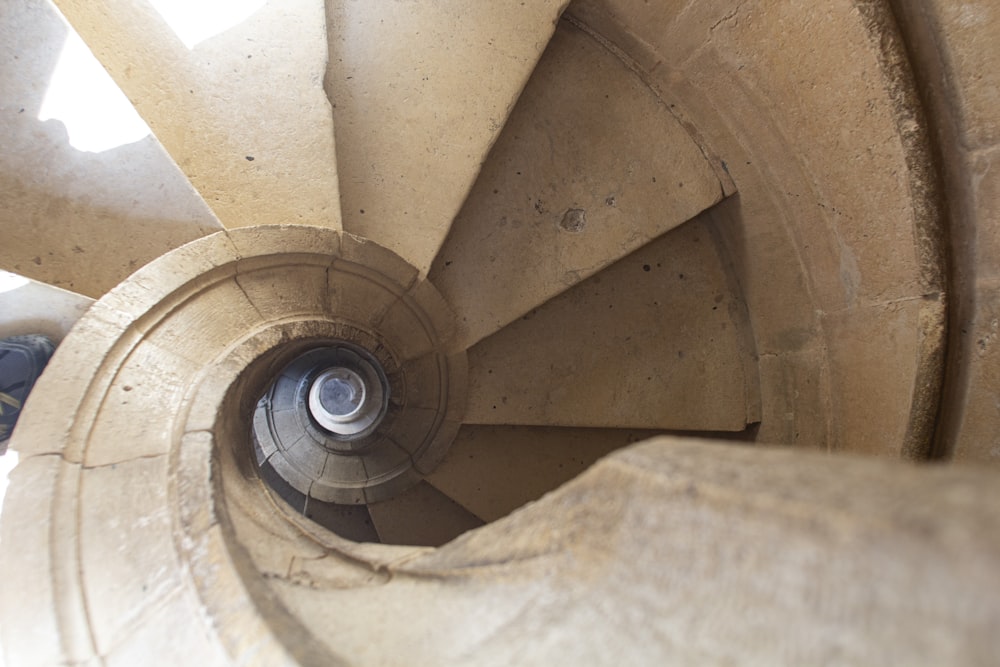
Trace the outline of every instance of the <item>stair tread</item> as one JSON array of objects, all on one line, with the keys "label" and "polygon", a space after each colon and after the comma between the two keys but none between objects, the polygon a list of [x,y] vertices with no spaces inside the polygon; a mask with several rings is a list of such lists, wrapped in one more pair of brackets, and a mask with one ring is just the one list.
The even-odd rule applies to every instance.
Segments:
[{"label": "stair tread", "polygon": [[723,190],[715,172],[698,145],[651,90],[618,59],[588,35],[562,21],[524,91],[432,267],[430,278],[460,316],[460,344],[468,347],[603,268],[722,200]]},{"label": "stair tread", "polygon": [[322,84],[328,55],[324,25],[324,3],[319,0],[291,0],[269,3],[231,27],[188,48],[165,18],[149,6],[122,0],[57,0],[60,9],[133,103],[165,148],[226,227],[282,223],[310,224],[340,228],[338,187],[331,109]]},{"label": "stair tread", "polygon": [[341,195],[345,229],[383,244],[426,272],[514,103],[549,38],[564,3],[560,0],[468,2],[452,0],[407,4],[404,12],[394,3],[333,1],[327,18],[331,51],[328,87],[333,104],[341,178]]}]

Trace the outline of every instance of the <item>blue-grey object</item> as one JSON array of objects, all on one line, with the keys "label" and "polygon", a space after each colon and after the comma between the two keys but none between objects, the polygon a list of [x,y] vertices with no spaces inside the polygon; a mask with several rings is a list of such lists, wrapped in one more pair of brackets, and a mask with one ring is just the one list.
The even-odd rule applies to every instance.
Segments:
[{"label": "blue-grey object", "polygon": [[0,339],[0,454],[5,453],[9,439],[27,398],[33,387],[55,350],[55,346],[50,339],[42,335],[23,335]]}]

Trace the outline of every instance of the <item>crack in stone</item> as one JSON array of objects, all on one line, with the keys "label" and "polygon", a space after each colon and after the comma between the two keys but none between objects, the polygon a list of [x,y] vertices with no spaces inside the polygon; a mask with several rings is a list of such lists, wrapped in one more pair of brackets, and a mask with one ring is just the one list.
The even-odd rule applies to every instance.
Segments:
[{"label": "crack in stone", "polygon": [[708,28],[710,33],[715,31],[720,25],[731,21],[739,14],[746,2],[746,0],[742,0],[732,11],[721,18]]},{"label": "crack in stone", "polygon": [[166,453],[161,453],[159,454],[147,454],[112,462],[93,465],[88,465],[82,462],[78,464],[82,470],[93,470],[106,468],[129,464],[137,461],[164,458],[168,457]]}]

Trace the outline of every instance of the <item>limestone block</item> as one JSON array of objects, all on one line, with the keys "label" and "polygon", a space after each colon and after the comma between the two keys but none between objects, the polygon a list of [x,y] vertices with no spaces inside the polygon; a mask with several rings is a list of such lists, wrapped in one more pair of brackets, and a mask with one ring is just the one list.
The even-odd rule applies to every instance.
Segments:
[{"label": "limestone block", "polygon": [[[378,322],[379,331],[387,340],[397,354],[401,362],[421,357],[434,351],[439,342],[435,336],[436,331],[427,313],[422,310],[420,303],[407,297],[396,300],[385,312]],[[444,324],[452,323],[450,312]]]},{"label": "limestone block", "polygon": [[969,320],[960,322],[957,338],[962,346],[957,361],[966,373],[961,391],[948,406],[955,412],[951,415],[958,427],[956,440],[946,443],[958,461],[1000,463],[1000,440],[996,426],[1000,417],[1000,362],[997,345],[1000,338],[1000,285],[985,283],[974,292],[978,308]]},{"label": "limestone block", "polygon": [[130,636],[112,649],[105,659],[105,664],[111,667],[129,667],[140,664],[195,664],[207,667],[221,667],[232,664],[217,642],[210,627],[200,621],[199,606],[196,599],[181,592],[170,596],[159,605]]},{"label": "limestone block", "polygon": [[93,655],[93,647],[86,644],[75,646],[69,640],[74,636],[67,632],[70,618],[75,617],[75,626],[86,628],[86,609],[74,606],[75,599],[64,596],[53,576],[55,570],[60,568],[57,558],[76,563],[72,554],[56,554],[52,548],[52,499],[56,498],[58,485],[68,483],[75,487],[70,468],[77,468],[64,462],[56,455],[24,457],[10,475],[11,485],[3,502],[3,514],[0,518],[0,540],[5,546],[0,552],[0,565],[4,572],[18,572],[18,576],[8,577],[0,601],[0,614],[5,619],[19,618],[26,623],[17,630],[8,623],[0,623],[0,647],[6,664],[41,665],[88,659]]},{"label": "limestone block", "polygon": [[471,5],[455,0],[427,3],[410,1],[399,6],[353,0],[328,4],[327,22],[330,59],[326,88],[334,107],[338,160],[344,166],[340,183],[344,230],[372,239],[401,255],[425,274],[543,49],[566,2],[559,0],[523,3],[510,0]]},{"label": "limestone block", "polygon": [[397,285],[404,291],[416,282],[419,274],[418,270],[397,253],[370,238],[346,233],[342,235],[341,257],[344,261],[365,267],[370,267],[386,277],[392,284]]},{"label": "limestone block", "polygon": [[[328,550],[299,526],[289,520],[289,516],[300,516],[298,508],[291,509],[286,503],[266,493],[260,479],[256,477],[248,479],[229,474],[235,472],[231,451],[223,453],[220,464],[224,478],[227,515],[221,524],[228,531],[233,531],[235,535],[213,535],[219,529],[213,525],[204,533],[198,533],[199,541],[220,539],[234,548],[233,558],[252,558],[256,567],[269,572],[286,572],[293,557],[301,559],[315,559],[323,556]],[[237,552],[236,547],[239,543],[249,547],[249,552]],[[214,563],[210,560],[203,563],[205,567],[214,567]]]},{"label": "limestone block", "polygon": [[1000,53],[1000,48],[994,38],[1000,28],[1000,7],[983,0],[959,3],[952,3],[935,0],[922,8],[934,23],[936,31],[942,36],[937,45],[942,51],[950,81],[949,92],[953,96],[960,120],[963,145],[969,149],[984,148],[1000,143],[1000,74],[996,66]]},{"label": "limestone block", "polygon": [[[747,2],[731,8],[708,2],[681,8],[651,7],[629,0],[584,4],[583,16],[597,33],[621,39],[637,63],[650,65],[647,75],[656,89],[722,158],[739,191],[738,199],[718,205],[718,229],[733,262],[734,274],[748,307],[758,354],[796,354],[769,360],[771,374],[783,357],[798,364],[810,354],[817,363],[815,379],[824,383],[833,378],[826,366],[846,378],[841,386],[864,386],[862,375],[848,381],[850,357],[824,361],[820,355],[830,335],[820,323],[824,313],[928,296],[940,288],[943,267],[940,241],[941,221],[935,217],[933,171],[903,46],[884,3],[828,6],[817,12],[803,12],[795,2]],[[914,377],[928,387],[939,385],[941,367],[932,351],[942,349],[943,329],[934,342],[915,316],[913,333],[904,340],[911,348],[893,354],[911,369],[911,379],[897,386],[896,406],[914,400]],[[771,401],[798,406],[797,414],[821,415],[828,407],[822,402],[807,406],[806,398],[830,397],[831,389],[777,398],[789,387],[767,387]],[[864,420],[837,420],[827,429],[813,429],[849,446],[867,441]],[[927,432],[924,417],[915,401],[896,432]],[[878,347],[889,343],[887,332],[871,331],[865,356],[876,356]],[[775,422],[770,433],[796,433]]]},{"label": "limestone block", "polygon": [[974,238],[970,240],[973,246],[974,267],[965,267],[972,272],[975,281],[982,285],[1000,280],[1000,225],[995,224],[1000,217],[1000,148],[993,148],[970,155],[969,176],[971,183],[971,204],[974,208],[973,219],[977,222],[974,234]]},{"label": "limestone block", "polygon": [[481,520],[426,482],[422,482],[409,490],[389,500],[369,505],[369,511],[380,538],[383,542],[413,545],[439,546],[482,524]]},{"label": "limestone block", "polygon": [[[154,136],[97,152],[85,151],[72,146],[62,118],[39,120],[47,95],[65,95],[66,77],[79,76],[82,63],[72,62],[71,31],[51,3],[17,0],[6,3],[0,18],[0,30],[4,67],[0,69],[0,88],[5,94],[0,106],[0,201],[0,224],[5,238],[0,247],[0,267],[94,298],[100,297],[131,273],[163,253],[219,229],[219,222]],[[82,108],[98,107],[95,113],[106,117],[112,100],[98,94],[74,102]],[[108,77],[101,67],[94,62],[96,76]],[[57,68],[75,68],[75,72],[60,70],[56,81]],[[131,110],[129,102],[122,96],[120,102]]]},{"label": "limestone block", "polygon": [[291,255],[277,261],[273,258],[263,258],[253,263],[259,266],[255,270],[241,263],[235,281],[263,319],[270,320],[297,315],[328,316],[332,310],[328,290],[331,257],[321,261],[317,256],[309,256],[315,262],[307,262],[301,256]]},{"label": "limestone block", "polygon": [[722,185],[700,148],[651,89],[591,36],[563,22],[531,79],[431,269],[430,279],[461,318],[458,344],[468,347],[558,294],[723,199]]},{"label": "limestone block", "polygon": [[850,440],[842,440],[834,445],[848,447],[853,451],[891,457],[898,456],[910,422],[909,417],[914,388],[914,373],[917,360],[912,350],[917,346],[918,326],[922,302],[918,299],[883,304],[867,308],[828,314],[824,318],[829,334],[831,389],[834,423],[845,432],[855,434]]},{"label": "limestone block", "polygon": [[[297,658],[307,662],[311,657],[315,664],[340,664],[328,659],[322,660],[315,655],[323,652],[315,646],[316,642],[294,623],[283,622],[280,612],[273,601],[262,603],[264,611],[250,602],[248,587],[258,593],[263,592],[259,578],[242,579],[240,573],[248,573],[253,566],[245,552],[230,548],[220,526],[215,526],[207,532],[197,535],[188,546],[186,557],[190,565],[191,574],[207,615],[215,622],[216,636],[231,663],[253,663],[283,665],[297,664]],[[274,623],[281,634],[279,640],[269,623]]]},{"label": "limestone block", "polygon": [[251,258],[285,254],[290,255],[313,255],[332,258],[341,255],[341,234],[336,231],[324,228],[299,225],[281,224],[273,223],[232,230],[228,235],[239,257],[244,258],[245,262]]},{"label": "limestone block", "polygon": [[184,246],[170,253],[170,260],[151,263],[109,292],[103,301],[108,306],[132,315],[136,319],[157,306],[170,295],[181,292],[186,289],[190,292],[212,279],[212,274],[216,269],[224,275],[233,272],[233,265],[238,257],[236,250],[229,237],[224,231]]},{"label": "limestone block", "polygon": [[[910,664],[990,664],[996,654],[1000,547],[995,539],[999,497],[993,474],[968,468],[920,468],[848,458],[660,438],[617,453],[541,501],[399,568],[417,574],[461,572],[461,578],[493,582],[494,590],[482,595],[508,614],[508,621],[453,662],[468,664],[549,664],[562,661],[601,664],[790,663],[840,662],[858,665],[898,661]],[[447,656],[452,644],[429,635],[425,644],[435,657]],[[459,616],[452,616],[453,628],[465,627]]]},{"label": "limestone block", "polygon": [[430,326],[430,335],[439,349],[451,349],[457,334],[457,329],[455,313],[450,305],[432,283],[428,280],[421,280],[412,286],[404,298],[412,303],[411,308],[416,308],[423,313],[423,317],[426,321],[423,326]]},{"label": "limestone block", "polygon": [[386,420],[383,431],[387,437],[412,456],[427,448],[436,429],[436,423],[443,419],[443,415],[439,416],[439,412],[435,409],[424,409],[409,407]]},{"label": "limestone block", "polygon": [[469,352],[470,374],[466,423],[730,431],[741,431],[758,416],[750,407],[758,401],[757,371],[745,362],[752,353],[752,335],[742,298],[729,279],[709,222],[700,217],[673,230],[570,289],[473,347]]},{"label": "limestone block", "polygon": [[[80,564],[90,623],[97,649],[102,654],[106,654],[148,618],[148,614],[169,596],[177,594],[183,583],[172,534],[171,512],[166,491],[168,461],[165,455],[83,470],[81,479],[80,494]],[[108,488],[115,488],[115,493],[108,493]]]},{"label": "limestone block", "polygon": [[137,458],[164,455],[170,452],[173,442],[176,415],[181,411],[191,378],[201,370],[199,365],[149,341],[144,341],[128,355],[102,400],[100,410],[113,417],[105,417],[99,411],[88,435],[83,464],[90,467],[112,464]]},{"label": "limestone block", "polygon": [[174,481],[180,520],[188,532],[196,534],[205,532],[219,520],[211,496],[212,485],[211,481],[214,439],[210,433],[204,432],[185,433],[180,443]]},{"label": "limestone block", "polygon": [[[791,144],[789,149],[809,178],[813,196],[800,196],[813,210],[806,219],[821,219],[831,229],[841,269],[827,279],[844,281],[847,299],[883,300],[920,294],[915,234],[918,212],[914,210],[912,179],[922,177],[907,162],[911,148],[906,144],[897,99],[903,99],[907,80],[890,80],[879,46],[894,37],[889,27],[869,27],[859,15],[830,6],[819,12],[799,12],[792,2],[746,4],[711,33],[712,45],[738,64],[739,77],[766,101],[761,105]],[[811,57],[788,58],[789,53],[800,50],[810,53],[837,53],[836,60]],[[874,215],[879,219],[877,227],[871,225]]]},{"label": "limestone block", "polygon": [[374,329],[381,321],[386,313],[400,298],[397,287],[385,280],[384,276],[352,264],[335,262],[328,274],[328,294],[330,301],[330,310],[337,318]]},{"label": "limestone block", "polygon": [[830,449],[830,432],[837,427],[831,423],[830,371],[825,348],[817,343],[804,349],[791,349],[785,352],[772,352],[761,354],[758,359],[758,369],[760,376],[762,416],[757,438],[760,442],[785,444],[809,448]]},{"label": "limestone block", "polygon": [[426,477],[429,482],[476,515],[489,523],[504,516],[574,478],[603,456],[654,433],[649,431],[465,425],[461,428],[447,458]]},{"label": "limestone block", "polygon": [[[468,372],[468,361],[464,352],[443,358],[436,354],[430,354],[420,358],[408,361],[402,365],[402,371],[405,378],[405,393],[401,395],[407,405],[415,407],[443,411],[446,419],[453,421],[461,421],[465,413],[467,393],[465,390]],[[446,373],[449,378],[447,385],[442,387],[441,379]]]},{"label": "limestone block", "polygon": [[425,446],[421,458],[415,462],[415,468],[420,474],[425,476],[433,471],[440,463],[447,454],[463,423],[456,420],[446,419],[440,422],[429,444]]},{"label": "limestone block", "polygon": [[[999,549],[995,541],[998,497],[992,474],[968,468],[931,468],[783,450],[663,438],[617,452],[547,497],[445,546],[390,565],[390,581],[330,583],[329,589],[273,578],[273,592],[332,650],[360,664],[379,664],[406,651],[408,664],[620,664],[623,657],[631,664],[780,663],[810,664],[833,660],[853,665],[901,660],[907,664],[990,664],[995,656]],[[333,604],[354,610],[337,624],[323,623],[323,611]],[[363,628],[376,621],[385,631],[380,642],[370,642]]]},{"label": "limestone block", "polygon": [[118,1],[85,2],[61,0],[57,5],[129,98],[191,182],[226,227],[294,223],[340,228],[338,185],[330,104],[321,86],[328,56],[322,3],[315,0],[272,1],[231,29],[187,47],[169,24],[152,6]]},{"label": "limestone block", "polygon": [[[220,279],[204,278],[195,281],[190,290],[197,292],[197,298],[186,301],[173,313],[164,308],[158,309],[155,328],[150,331],[146,340],[194,363],[204,365],[213,361],[219,353],[218,346],[234,335],[252,330],[263,322],[261,315],[238,284],[235,276],[225,276]],[[125,283],[122,288],[128,287],[129,283]]]}]

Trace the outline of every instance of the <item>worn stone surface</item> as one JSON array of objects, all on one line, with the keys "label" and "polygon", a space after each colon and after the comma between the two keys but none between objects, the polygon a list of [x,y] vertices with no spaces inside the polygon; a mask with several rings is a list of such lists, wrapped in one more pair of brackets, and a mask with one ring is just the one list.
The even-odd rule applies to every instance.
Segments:
[{"label": "worn stone surface", "polygon": [[952,104],[961,135],[961,145],[967,149],[996,147],[1000,142],[1000,74],[995,66],[1000,53],[1000,48],[994,38],[1000,28],[1000,8],[989,2],[978,0],[958,4],[937,0],[933,0],[920,8],[938,36],[937,47],[944,62],[945,79],[939,82],[952,96]]},{"label": "worn stone surface", "polygon": [[1000,340],[1000,285],[980,287],[974,294],[976,307],[971,317],[962,321],[956,339],[962,347],[956,356],[966,371],[964,393],[953,397],[949,407],[959,413],[952,416],[960,430],[950,437],[951,455],[960,461],[1000,463],[1000,439],[997,425],[1000,421],[1000,362],[997,344]]},{"label": "worn stone surface", "polygon": [[[200,365],[210,364],[218,354],[217,350],[206,344],[206,338],[215,337],[218,333],[204,335],[208,332],[216,332],[220,322],[225,322],[234,328],[241,327],[241,331],[247,331],[259,325],[263,320],[260,314],[234,277],[217,281],[208,281],[195,287],[198,297],[188,304],[182,317],[164,318],[149,334],[147,341],[191,362]],[[202,331],[202,335],[191,336],[191,331]]]},{"label": "worn stone surface", "polygon": [[145,622],[145,616],[168,596],[179,592],[183,582],[171,535],[171,518],[167,502],[167,456],[138,459],[114,465],[84,470],[81,474],[79,527],[80,531],[79,560],[83,567],[82,584],[87,601],[88,619],[97,649],[102,654],[107,654],[137,626]]},{"label": "worn stone surface", "polygon": [[[14,447],[21,455],[58,454],[67,460],[77,463],[81,461],[84,438],[81,433],[89,427],[89,422],[81,422],[78,414],[95,409],[88,402],[86,391],[88,386],[96,391],[109,386],[113,379],[110,374],[98,377],[99,371],[106,363],[114,363],[115,350],[109,344],[117,339],[130,324],[129,317],[98,302],[91,307],[86,315],[74,328],[78,335],[68,337],[57,348],[49,366],[56,364],[63,369],[58,373],[44,372],[35,385],[15,428],[14,439],[22,429],[32,435],[19,439]],[[37,400],[38,396],[54,397],[55,400]]]},{"label": "worn stone surface", "polygon": [[727,267],[716,246],[711,222],[702,217],[671,231],[543,305],[471,348],[466,423],[528,425],[546,425],[720,431],[739,431],[758,419],[755,407],[760,399],[756,369],[744,362],[753,357],[752,336],[742,298],[727,278]]},{"label": "worn stone surface", "polygon": [[104,662],[110,667],[126,667],[158,661],[162,664],[196,663],[206,667],[232,664],[222,649],[203,625],[190,622],[191,617],[199,613],[198,600],[190,593],[178,592],[163,600],[159,606],[150,612],[133,634],[112,649],[107,655]]},{"label": "worn stone surface", "polygon": [[335,111],[338,160],[344,165],[340,185],[345,230],[377,241],[426,273],[515,102],[552,33],[566,0],[548,0],[525,3],[509,0],[471,5],[457,0],[384,4],[355,0],[327,3],[330,56],[326,87]]},{"label": "worn stone surface", "polygon": [[183,405],[190,378],[200,373],[201,365],[154,343],[144,342],[133,350],[123,362],[104,398],[102,408],[118,416],[115,420],[97,420],[86,435],[88,442],[84,455],[84,465],[90,467],[111,465],[136,459],[167,455],[171,448],[175,418],[178,406]]},{"label": "worn stone surface", "polygon": [[430,278],[457,312],[461,312],[459,340],[468,347],[563,291],[701,212],[724,197],[722,185],[702,151],[659,99],[613,55],[591,37],[564,21],[556,32],[431,269]]},{"label": "worn stone surface", "polygon": [[[507,125],[467,206],[495,217],[461,216],[450,239],[475,239],[425,272],[519,89],[505,77],[485,77],[504,46],[477,43],[490,30],[509,30],[522,83],[552,28],[546,20],[520,32],[521,12],[478,31],[462,32],[450,5],[412,8],[374,24],[388,9],[348,3],[329,9],[364,19],[332,25],[352,66],[380,73],[353,79],[356,124],[344,200],[372,195],[391,215],[351,214],[376,240],[286,227],[220,236],[176,252],[171,270],[149,268],[95,304],[57,353],[11,443],[25,458],[2,517],[3,563],[16,598],[2,595],[0,633],[10,662],[244,662],[319,664],[531,664],[711,663],[992,664],[997,653],[1000,577],[995,474],[961,467],[924,468],[746,446],[662,439],[612,454],[572,481],[573,474],[633,437],[630,432],[458,426],[465,396],[436,394],[432,355],[411,359],[404,369],[420,378],[419,410],[444,410],[443,438],[460,440],[429,481],[479,517],[496,519],[565,480],[568,485],[437,550],[354,544],[313,524],[268,493],[245,460],[249,410],[280,358],[257,360],[282,344],[330,335],[338,329],[308,318],[351,310],[361,327],[387,324],[413,357],[428,352],[428,336],[405,339],[416,329],[450,339],[437,317],[509,309],[481,332],[497,330],[595,271],[615,308],[653,295],[640,281],[662,268],[643,260],[631,290],[609,288],[614,261],[648,241],[628,234],[674,204],[679,191],[646,185],[635,208],[597,172],[629,149],[670,161],[674,129],[686,138],[728,199],[708,212],[722,265],[692,295],[725,284],[724,303],[745,302],[753,345],[723,359],[704,353],[704,378],[759,366],[761,425],[746,438],[880,455],[926,454],[924,427],[937,405],[935,354],[942,342],[939,242],[923,130],[887,3],[858,2],[806,8],[799,2],[686,3],[586,2],[565,32],[621,53],[596,52],[617,74],[564,59],[540,92],[528,88],[520,102],[538,113]],[[335,226],[332,128],[316,74],[325,70],[321,5],[271,3],[247,23],[187,53],[141,5],[66,2],[116,71],[160,127],[174,156],[228,225],[292,219]],[[943,406],[947,453],[979,461],[996,457],[996,334],[995,161],[992,10],[978,3],[892,3],[907,32],[918,17],[931,38],[907,43],[917,61],[932,51],[938,69],[917,72],[932,107],[939,91],[954,113],[936,116],[951,207],[957,302],[951,360],[958,364]],[[509,346],[487,370],[565,353],[596,316],[588,299],[579,312],[548,324],[553,349],[535,348],[528,318],[507,328]],[[547,178],[571,163],[551,127],[578,112],[586,168],[562,190]],[[525,154],[540,164],[531,188],[489,187],[490,170],[515,169]],[[506,206],[547,220],[547,237],[491,227]],[[265,25],[296,40],[291,58],[240,41]],[[248,131],[284,145],[228,161]],[[565,421],[594,423],[594,396],[580,394]],[[569,275],[544,272],[576,259],[566,248],[586,237],[588,258]],[[454,105],[442,102],[500,82],[502,96]],[[441,298],[432,284],[458,261],[469,265]],[[294,62],[293,93],[259,85],[289,71],[275,63]],[[415,532],[420,500],[385,523]],[[587,108],[564,103],[601,86],[610,97]],[[444,57],[399,59],[427,38]],[[375,287],[370,293],[328,278],[342,270]],[[259,118],[287,120],[294,114],[294,141]],[[663,320],[631,313],[623,319],[647,332]],[[636,357],[658,369],[657,336]],[[236,114],[223,115],[215,91],[232,92]],[[120,59],[128,43],[159,61]],[[546,190],[580,194],[554,209]],[[286,168],[307,169],[321,166],[307,186]],[[494,6],[460,19],[479,22],[505,10]],[[399,225],[414,200],[423,223]],[[412,41],[370,39],[419,28]],[[491,62],[455,57],[464,43]],[[647,115],[652,99],[677,127]],[[104,281],[137,258],[130,248]],[[274,267],[253,255],[287,253]],[[505,144],[532,142],[500,161]],[[456,148],[436,140],[435,131],[464,142]],[[603,224],[612,232],[593,243],[591,232]],[[186,76],[202,66],[219,80]],[[413,267],[374,241],[395,245]],[[11,535],[32,548],[11,553]],[[504,275],[488,268],[515,257]],[[264,75],[242,56],[269,63]]]},{"label": "worn stone surface", "polygon": [[[155,138],[150,137],[99,152],[80,151],[69,144],[66,127],[60,119],[38,120],[65,42],[73,35],[50,3],[14,0],[0,8],[0,91],[0,145],[0,226],[5,240],[0,245],[0,267],[97,299],[101,295],[143,265],[167,251],[220,228],[217,220]],[[84,99],[75,101],[82,106],[101,104],[98,100]]]},{"label": "worn stone surface", "polygon": [[177,164],[226,227],[287,223],[340,228],[340,211],[331,108],[321,85],[328,57],[323,3],[316,0],[272,1],[234,27],[187,48],[153,6],[114,0],[95,2],[61,0],[56,4],[130,99]]},{"label": "worn stone surface", "polygon": [[[18,572],[19,576],[9,578],[0,597],[0,613],[5,618],[20,618],[26,624],[16,630],[11,623],[0,623],[0,646],[6,664],[58,664],[65,656],[57,609],[61,607],[68,612],[68,604],[59,598],[60,591],[52,576],[54,554],[51,548],[51,504],[46,500],[54,498],[61,470],[66,465],[57,455],[32,458],[19,464],[10,477],[11,485],[0,521],[0,562],[5,572]],[[18,516],[12,515],[16,505]],[[31,599],[33,604],[24,604]]]},{"label": "worn stone surface", "polygon": [[949,244],[952,255],[949,280],[949,329],[946,385],[937,436],[936,456],[995,462],[994,436],[997,413],[994,403],[1000,367],[989,350],[998,275],[996,268],[1000,250],[996,221],[1000,174],[997,168],[1000,116],[997,105],[996,62],[1000,54],[995,36],[999,14],[996,7],[986,2],[951,3],[935,1],[916,7],[895,7],[911,53],[924,104],[932,123],[939,155],[943,183],[947,191]]},{"label": "worn stone surface", "polygon": [[449,455],[436,470],[427,476],[427,481],[483,520],[492,522],[537,499],[578,475],[603,456],[654,434],[652,431],[514,426],[488,426],[466,425],[460,430]]},{"label": "worn stone surface", "polygon": [[[914,89],[891,15],[883,3],[837,4],[806,13],[794,2],[744,2],[732,7],[693,2],[680,7],[649,7],[631,0],[581,2],[579,20],[626,49],[682,122],[692,127],[723,160],[739,192],[737,203],[724,203],[726,221],[733,223],[721,236],[734,262],[734,273],[748,307],[758,354],[770,356],[770,381],[786,351],[795,361],[815,360],[814,379],[821,384],[840,377],[838,387],[861,386],[867,369],[854,359],[876,358],[884,346],[908,345],[893,352],[936,398],[940,383],[943,330],[915,317],[909,335],[889,340],[889,332],[878,328],[877,313],[897,302],[922,298],[942,289],[941,220],[934,207],[934,172]],[[819,446],[885,443],[876,448],[892,456],[914,447],[901,444],[900,434],[910,433],[920,455],[927,455],[930,445],[925,393],[918,409],[882,410],[867,420],[834,420],[810,432],[830,439]],[[765,414],[829,414],[833,392],[829,387],[777,399],[792,410],[763,409]],[[856,322],[866,319],[870,336],[853,338],[853,351],[825,325],[847,308]],[[916,404],[913,382],[904,381],[888,390],[895,404]],[[790,387],[771,386],[761,392],[774,400]],[[774,422],[772,433],[796,433]],[[837,348],[836,358],[824,354],[823,350]]]},{"label": "worn stone surface", "polygon": [[[915,468],[904,464],[676,439],[658,439],[615,453],[572,482],[543,499],[441,548],[391,567],[392,580],[367,587],[345,586],[336,592],[275,580],[275,592],[304,618],[320,619],[327,604],[355,610],[339,624],[313,624],[330,648],[361,664],[379,664],[406,650],[408,664],[552,664],[566,661],[593,664],[798,663],[868,664],[899,660],[909,664],[991,664],[996,648],[997,593],[996,490],[992,474],[968,468]],[[373,617],[386,629],[381,642],[364,642],[364,625]]]},{"label": "worn stone surface", "polygon": [[374,525],[383,543],[425,546],[440,546],[483,524],[483,519],[470,512],[450,497],[426,482],[422,482],[390,500],[370,504],[368,508]]},{"label": "worn stone surface", "polygon": [[[832,443],[834,447],[889,457],[897,456],[905,436],[906,421],[900,421],[896,431],[880,432],[868,427],[883,419],[882,414],[909,414],[913,394],[915,337],[921,304],[919,299],[877,306],[863,310],[855,309],[824,315],[824,323],[830,333],[829,352],[831,359],[831,386],[832,408],[831,421],[839,433],[855,433],[849,441],[839,437]],[[880,340],[881,346],[869,345],[872,340]]]},{"label": "worn stone surface", "polygon": [[829,372],[826,362],[827,350],[818,342],[807,347],[778,352],[760,353],[757,368],[760,379],[762,412],[757,437],[761,442],[786,444],[807,448],[832,449],[831,432],[834,428],[830,411],[824,408],[831,404]]}]

